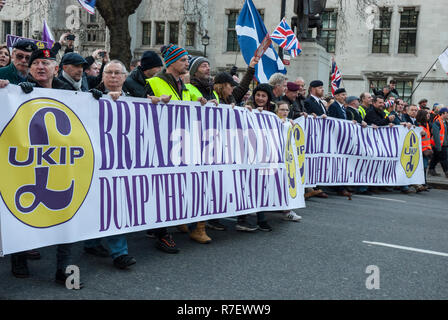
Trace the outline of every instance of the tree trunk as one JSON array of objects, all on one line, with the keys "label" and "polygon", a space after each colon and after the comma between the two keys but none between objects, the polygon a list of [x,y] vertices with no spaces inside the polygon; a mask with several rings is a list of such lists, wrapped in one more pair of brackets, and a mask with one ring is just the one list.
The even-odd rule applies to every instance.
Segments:
[{"label": "tree trunk", "polygon": [[96,3],[96,8],[105,21],[106,25],[109,29],[110,41],[110,54],[109,52],[110,59],[117,59],[123,62],[129,70],[130,63],[132,58],[132,53],[130,49],[131,39],[128,22],[129,16],[134,13],[142,1],[143,0],[128,0],[124,1],[110,0],[98,0]]}]

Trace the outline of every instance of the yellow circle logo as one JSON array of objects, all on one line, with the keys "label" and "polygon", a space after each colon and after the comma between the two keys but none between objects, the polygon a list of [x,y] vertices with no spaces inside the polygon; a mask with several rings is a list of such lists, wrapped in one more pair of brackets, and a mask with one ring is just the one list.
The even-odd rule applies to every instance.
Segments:
[{"label": "yellow circle logo", "polygon": [[301,180],[303,185],[305,182],[305,136],[303,131],[300,125],[296,124],[295,124],[293,128],[293,134],[295,143],[296,153],[298,158],[298,162],[299,172],[301,176]]},{"label": "yellow circle logo", "polygon": [[405,138],[401,155],[401,164],[408,178],[412,177],[412,176],[416,170],[419,163],[420,157],[420,142],[417,134],[411,129]]},{"label": "yellow circle logo", "polygon": [[297,184],[298,182],[296,176],[296,164],[294,154],[294,150],[292,141],[294,140],[293,133],[294,129],[292,126],[288,131],[285,149],[285,164],[287,172],[288,183],[289,187],[289,193],[292,198],[295,198],[297,195]]},{"label": "yellow circle logo", "polygon": [[93,148],[89,137],[79,118],[67,106],[55,100],[42,98],[31,100],[21,105],[13,118],[5,128],[0,137],[0,173],[2,177],[0,181],[0,189],[3,200],[10,211],[18,220],[32,227],[43,228],[59,225],[71,219],[79,209],[88,193],[92,179],[94,164]]}]

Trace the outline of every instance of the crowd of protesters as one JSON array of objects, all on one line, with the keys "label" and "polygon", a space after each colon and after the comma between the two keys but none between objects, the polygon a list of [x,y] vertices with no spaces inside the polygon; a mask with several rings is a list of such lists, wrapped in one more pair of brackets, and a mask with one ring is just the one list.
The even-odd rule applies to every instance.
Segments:
[{"label": "crowd of protesters", "polygon": [[[366,91],[358,95],[348,95],[344,88],[340,88],[332,95],[325,96],[324,83],[320,80],[311,81],[307,87],[304,79],[300,77],[292,81],[282,74],[274,74],[268,82],[253,86],[254,70],[260,58],[253,57],[240,81],[233,70],[229,72],[220,72],[213,76],[211,72],[213,68],[207,58],[199,56],[193,57],[183,48],[172,44],[162,47],[160,55],[153,51],[145,51],[140,59],[134,59],[131,63],[131,73],[127,72],[124,62],[109,59],[108,52],[98,49],[90,57],[84,57],[73,51],[73,46],[65,33],[52,49],[39,49],[30,41],[20,40],[15,43],[11,53],[6,46],[0,47],[0,89],[12,84],[20,86],[25,93],[30,93],[35,87],[90,92],[96,100],[106,94],[116,100],[123,96],[148,98],[154,103],[166,103],[172,100],[197,101],[203,105],[209,102],[244,107],[250,110],[256,109],[263,112],[275,112],[284,122],[303,117],[330,117],[352,121],[357,125],[376,128],[383,126],[403,125],[409,128],[416,126],[422,127],[422,145],[425,173],[435,176],[441,175],[434,170],[439,161],[448,179],[447,153],[448,147],[447,129],[448,109],[435,103],[431,111],[425,98],[418,105],[408,104],[398,94],[393,81],[382,89],[372,88],[374,95]],[[87,240],[83,244],[85,252],[100,257],[110,257],[115,267],[125,270],[137,262],[128,252],[126,235],[118,235],[102,239]],[[392,192],[394,188],[360,186],[355,188],[343,187],[333,187],[326,190],[318,187],[306,189],[305,198],[314,197],[328,198],[331,191],[341,196],[351,197],[352,193],[367,195],[383,192]],[[228,228],[217,219],[179,226],[178,230],[189,234],[190,238],[199,243],[206,244],[213,241],[207,233],[207,228],[224,231]],[[172,235],[166,227],[147,231],[147,236],[155,239],[155,246],[164,252],[173,254],[180,252]],[[39,250],[11,254],[12,274],[19,278],[30,277],[27,259],[40,259]],[[272,231],[265,212],[257,212],[256,224],[252,223],[249,215],[238,216],[235,229],[247,232]],[[65,270],[71,255],[71,244],[57,245],[56,253],[57,261],[55,281],[64,285],[67,277]],[[399,190],[404,193],[427,191],[430,187],[426,184],[413,186],[399,186]],[[278,212],[284,220],[297,222],[302,219],[294,210]],[[59,53],[65,45],[65,53]]]}]

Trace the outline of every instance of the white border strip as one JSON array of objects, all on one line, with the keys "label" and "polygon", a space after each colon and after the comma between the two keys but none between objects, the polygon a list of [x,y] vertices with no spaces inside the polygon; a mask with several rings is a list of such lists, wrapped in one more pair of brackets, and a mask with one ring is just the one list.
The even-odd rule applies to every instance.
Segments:
[{"label": "white border strip", "polygon": [[437,255],[441,256],[448,257],[448,253],[439,252],[421,249],[403,246],[396,245],[378,242],[362,241],[362,242],[367,244],[383,246],[388,247],[405,250],[417,252],[422,253]]}]

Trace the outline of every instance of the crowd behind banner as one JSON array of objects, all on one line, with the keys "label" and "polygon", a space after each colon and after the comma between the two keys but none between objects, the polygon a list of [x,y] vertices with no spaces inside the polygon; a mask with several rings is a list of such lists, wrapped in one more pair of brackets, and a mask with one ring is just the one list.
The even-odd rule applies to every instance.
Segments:
[{"label": "crowd behind banner", "polygon": [[[108,52],[98,49],[90,56],[84,57],[73,51],[73,41],[67,33],[50,49],[38,49],[35,44],[26,40],[16,41],[11,54],[7,47],[0,47],[0,89],[12,84],[19,85],[24,93],[28,94],[36,88],[45,88],[89,92],[98,100],[105,94],[116,100],[124,96],[150,99],[152,103],[176,101],[198,101],[202,105],[209,103],[238,106],[253,110],[275,113],[284,122],[294,124],[293,120],[310,117],[324,119],[328,117],[352,121],[354,125],[370,130],[385,127],[402,126],[410,130],[415,127],[421,127],[421,139],[425,173],[435,176],[441,175],[434,170],[440,161],[445,175],[448,179],[447,150],[448,145],[447,132],[448,109],[436,102],[431,109],[426,98],[417,105],[407,103],[399,96],[393,80],[383,88],[371,88],[372,92],[348,93],[341,87],[333,95],[325,95],[324,83],[318,79],[306,84],[303,78],[289,79],[283,74],[273,74],[268,83],[261,83],[254,86],[252,82],[259,58],[253,57],[240,80],[234,69],[212,75],[213,67],[206,57],[190,56],[184,48],[171,44],[162,47],[160,54],[153,51],[145,51],[139,60],[132,60],[130,73],[121,61],[109,59]],[[101,257],[110,257],[117,268],[125,270],[137,262],[129,253],[125,234],[106,238],[85,241],[83,245],[86,253]],[[315,186],[306,189],[305,198],[315,197],[328,198],[329,194],[351,198],[353,193],[368,195],[384,192],[393,192],[394,188],[363,185],[353,187],[340,185],[326,188]],[[207,244],[212,241],[205,228],[223,231],[228,227],[216,219],[185,225],[178,225],[178,229],[200,244]],[[257,212],[255,224],[248,215],[239,215],[234,229],[245,232],[272,231],[265,212]],[[18,278],[30,277],[27,259],[41,259],[38,249],[11,254],[12,274]],[[147,231],[147,236],[155,239],[155,246],[162,251],[171,254],[178,253],[179,249],[167,227]],[[67,277],[64,269],[69,263],[71,255],[71,244],[57,245],[55,281],[64,285]],[[395,188],[404,194],[427,191],[431,187],[426,184],[405,185]],[[303,218],[291,210],[279,213],[285,221],[299,222]]]}]

